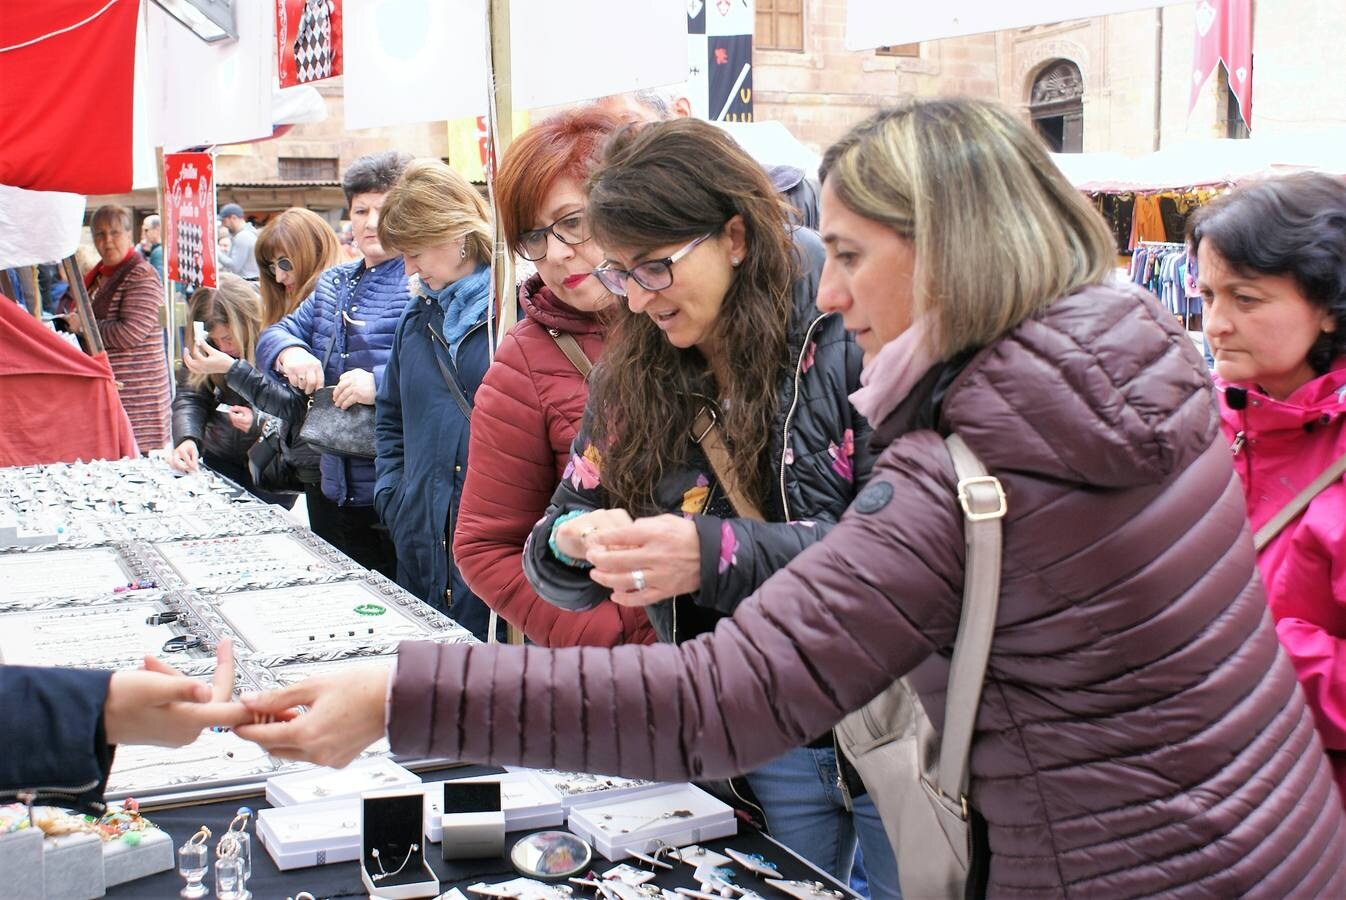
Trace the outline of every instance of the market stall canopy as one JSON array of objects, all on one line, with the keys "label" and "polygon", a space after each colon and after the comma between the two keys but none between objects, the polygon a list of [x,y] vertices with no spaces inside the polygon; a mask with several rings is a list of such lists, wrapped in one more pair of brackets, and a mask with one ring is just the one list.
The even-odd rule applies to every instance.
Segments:
[{"label": "market stall canopy", "polygon": [[1304,170],[1346,174],[1346,130],[1337,129],[1314,132],[1276,135],[1246,139],[1209,139],[1184,142],[1141,157],[1131,158],[1114,152],[1053,155],[1053,160],[1075,187],[1090,193],[1137,193],[1168,191],[1207,186],[1231,184],[1247,179]]},{"label": "market stall canopy", "polygon": [[1071,19],[1079,19],[1165,6],[1186,0],[1021,0],[1010,3],[989,3],[984,0],[949,0],[936,4],[904,0],[848,0],[845,45],[847,50],[861,50],[997,31]]}]

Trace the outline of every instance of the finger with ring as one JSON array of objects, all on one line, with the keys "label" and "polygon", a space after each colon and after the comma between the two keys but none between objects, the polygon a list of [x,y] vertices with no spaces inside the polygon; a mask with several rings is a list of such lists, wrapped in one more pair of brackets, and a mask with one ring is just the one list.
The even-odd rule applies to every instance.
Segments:
[{"label": "finger with ring", "polygon": [[588,526],[580,532],[579,537],[582,542],[587,541],[590,536],[598,532],[599,529],[595,526]]},{"label": "finger with ring", "polygon": [[645,574],[643,570],[637,569],[631,572],[635,592],[645,590],[647,586]]}]

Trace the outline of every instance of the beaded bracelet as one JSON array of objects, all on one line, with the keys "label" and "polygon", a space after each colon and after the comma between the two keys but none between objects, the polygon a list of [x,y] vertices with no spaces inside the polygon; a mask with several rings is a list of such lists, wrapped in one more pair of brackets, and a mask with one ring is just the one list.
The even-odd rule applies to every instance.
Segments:
[{"label": "beaded bracelet", "polygon": [[573,510],[558,517],[554,522],[548,538],[548,547],[555,558],[566,565],[577,568],[590,568],[593,564],[585,560],[577,560],[563,553],[558,547],[556,540],[557,530],[561,525],[570,520],[585,514],[585,510]]}]

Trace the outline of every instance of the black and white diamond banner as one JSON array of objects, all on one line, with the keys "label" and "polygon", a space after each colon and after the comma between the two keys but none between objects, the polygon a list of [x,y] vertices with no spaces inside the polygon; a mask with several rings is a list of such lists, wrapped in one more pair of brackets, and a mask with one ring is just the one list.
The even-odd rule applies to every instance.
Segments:
[{"label": "black and white diamond banner", "polygon": [[276,0],[277,69],[281,87],[289,87],[319,80],[342,74],[342,0]]}]

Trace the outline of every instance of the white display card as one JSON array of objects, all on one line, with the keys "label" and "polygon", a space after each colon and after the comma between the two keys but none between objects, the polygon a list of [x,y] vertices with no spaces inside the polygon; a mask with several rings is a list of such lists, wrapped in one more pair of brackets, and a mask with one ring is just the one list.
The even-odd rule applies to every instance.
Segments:
[{"label": "white display card", "polygon": [[153,546],[190,587],[210,591],[230,591],[256,585],[266,585],[335,576],[353,570],[351,566],[342,567],[322,558],[292,533],[269,533],[157,543]]},{"label": "white display card", "polygon": [[529,769],[525,767],[505,766],[508,772],[530,772],[561,797],[562,802],[568,810],[572,805],[633,794],[662,785],[658,782],[612,776],[568,772],[551,769]]},{"label": "white display card", "polygon": [[426,629],[397,605],[358,580],[323,584],[243,592],[215,597],[215,609],[255,653],[280,655],[306,652],[330,646],[392,642],[426,636]]},{"label": "white display card", "polygon": [[277,776],[268,780],[266,790],[267,800],[274,806],[288,806],[316,801],[328,801],[350,797],[357,797],[366,792],[408,786],[420,787],[420,777],[385,757],[373,757],[365,760],[359,760],[342,769],[322,767]]},{"label": "white display card", "polygon": [[170,625],[149,625],[146,617],[164,611],[162,604],[129,603],[72,609],[12,613],[0,616],[0,661],[6,664],[83,667],[120,667],[138,665],[146,653],[171,661],[183,658],[184,654],[165,654],[162,650],[164,643],[177,634]]},{"label": "white display card", "polygon": [[0,555],[0,583],[3,587],[3,600],[21,605],[56,598],[95,598],[126,587],[131,577],[121,564],[118,553],[112,547],[74,550],[56,550]]},{"label": "white display card", "polygon": [[136,795],[140,791],[178,785],[188,786],[204,781],[219,781],[263,777],[275,772],[279,764],[257,745],[239,738],[231,732],[215,732],[206,730],[192,743],[180,748],[171,748],[129,744],[119,746],[108,783],[108,792]]}]

